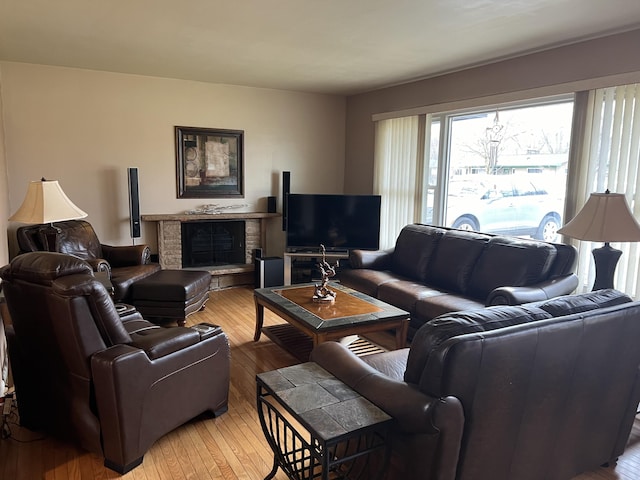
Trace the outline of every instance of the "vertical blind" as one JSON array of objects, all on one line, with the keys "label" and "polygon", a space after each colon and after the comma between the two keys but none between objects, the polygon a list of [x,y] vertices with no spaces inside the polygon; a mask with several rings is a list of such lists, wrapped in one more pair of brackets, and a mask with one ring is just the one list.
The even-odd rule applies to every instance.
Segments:
[{"label": "vertical blind", "polygon": [[376,121],[374,169],[374,193],[382,196],[381,209],[380,248],[384,249],[392,247],[402,227],[416,221],[419,204],[415,200],[422,194],[419,192],[420,182],[421,161],[418,157],[419,116],[411,116],[384,120]]},{"label": "vertical blind", "polygon": [[[607,188],[612,192],[625,194],[628,204],[636,219],[640,219],[640,177],[639,172],[640,152],[640,83],[595,90],[590,93],[590,106],[587,121],[588,126],[583,147],[583,156],[578,165],[577,177],[576,204],[578,210],[583,206],[592,192],[604,192]],[[623,253],[617,266],[614,282],[615,288],[624,292],[636,299],[640,298],[638,255],[638,243],[612,243],[613,248],[621,249]],[[589,291],[595,279],[595,269],[591,251],[602,245],[597,243],[582,241],[576,243],[579,253],[577,272],[580,280],[579,291]]]}]

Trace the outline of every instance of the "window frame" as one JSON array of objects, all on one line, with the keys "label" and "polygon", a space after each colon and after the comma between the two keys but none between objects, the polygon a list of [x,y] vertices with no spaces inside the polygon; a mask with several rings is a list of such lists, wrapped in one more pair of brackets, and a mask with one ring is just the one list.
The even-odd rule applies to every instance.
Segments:
[{"label": "window frame", "polygon": [[[426,190],[433,190],[433,205],[431,223],[435,225],[446,225],[446,199],[448,195],[448,180],[451,167],[450,163],[451,137],[453,121],[457,118],[471,115],[497,111],[504,112],[510,110],[573,102],[573,113],[574,119],[576,114],[576,93],[567,93],[545,97],[506,102],[492,103],[486,105],[463,108],[421,115],[426,120],[425,131],[430,132],[430,127],[435,121],[440,124],[438,156],[437,157],[437,180],[435,184],[428,183],[428,168],[425,168],[423,184]],[[569,143],[567,179],[571,173],[573,140]],[[566,212],[567,197],[571,195],[570,189],[571,185],[568,181],[565,186],[566,191],[564,210]],[[416,221],[426,223],[426,218],[423,213]],[[423,156],[423,164],[429,165],[429,159]],[[425,145],[423,149],[426,156],[430,149]],[[573,136],[574,124],[569,135]],[[423,196],[426,206],[427,193]]]}]

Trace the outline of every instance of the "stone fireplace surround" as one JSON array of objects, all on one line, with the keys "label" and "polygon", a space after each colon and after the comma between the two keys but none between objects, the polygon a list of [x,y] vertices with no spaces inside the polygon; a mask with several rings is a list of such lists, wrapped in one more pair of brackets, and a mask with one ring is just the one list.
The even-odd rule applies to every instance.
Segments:
[{"label": "stone fireplace surround", "polygon": [[[277,213],[247,212],[239,213],[203,214],[150,214],[141,216],[142,221],[157,222],[157,238],[159,262],[163,269],[182,269],[182,253],[181,224],[185,222],[198,221],[222,222],[227,221],[245,221],[245,262],[241,264],[218,266],[208,268],[212,275],[211,288],[215,290],[231,286],[251,284],[254,282],[254,271],[253,256],[255,248],[263,248],[266,244],[266,225],[268,219],[281,216]],[[207,267],[198,267],[199,271]]]}]

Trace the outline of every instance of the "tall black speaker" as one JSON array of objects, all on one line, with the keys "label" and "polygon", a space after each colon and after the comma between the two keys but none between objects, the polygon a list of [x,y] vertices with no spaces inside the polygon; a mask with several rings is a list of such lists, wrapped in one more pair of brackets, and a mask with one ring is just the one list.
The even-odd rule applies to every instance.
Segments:
[{"label": "tall black speaker", "polygon": [[141,235],[139,196],[138,175],[138,169],[134,167],[127,168],[128,174],[129,202],[130,226],[130,233],[132,238],[139,238]]},{"label": "tall black speaker", "polygon": [[282,215],[283,221],[282,228],[284,232],[287,229],[288,215],[288,198],[290,191],[290,171],[283,171],[282,186],[282,200],[283,204],[282,209]]}]

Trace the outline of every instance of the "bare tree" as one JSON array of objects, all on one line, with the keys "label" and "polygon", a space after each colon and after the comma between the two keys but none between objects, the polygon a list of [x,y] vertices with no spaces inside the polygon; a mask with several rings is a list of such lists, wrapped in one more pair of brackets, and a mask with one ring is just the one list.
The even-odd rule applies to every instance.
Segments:
[{"label": "bare tree", "polygon": [[501,152],[503,152],[509,140],[513,140],[509,133],[509,125],[500,122],[498,110],[496,112],[492,124],[485,129],[485,134],[477,137],[473,143],[465,143],[461,145],[461,149],[466,152],[479,156],[484,160],[485,172],[489,174],[495,174],[498,170],[498,160]]},{"label": "bare tree", "polygon": [[569,146],[562,131],[557,132],[553,131],[549,132],[543,128],[535,131],[523,128],[509,122],[501,122],[499,112],[496,111],[493,122],[485,128],[484,135],[479,133],[474,140],[467,139],[459,146],[462,151],[483,158],[486,174],[496,174],[500,169],[499,164],[500,156],[506,151],[515,154],[538,153],[567,153]]}]

